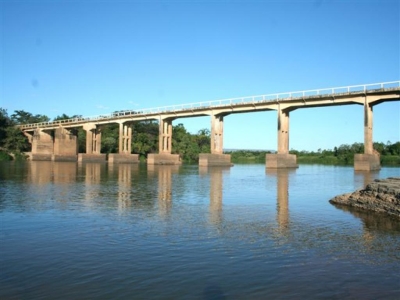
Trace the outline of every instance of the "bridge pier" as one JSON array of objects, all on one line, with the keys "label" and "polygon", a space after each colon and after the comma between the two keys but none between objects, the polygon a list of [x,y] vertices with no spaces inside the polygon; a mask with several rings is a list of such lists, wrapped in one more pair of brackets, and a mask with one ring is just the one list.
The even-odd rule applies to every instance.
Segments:
[{"label": "bridge pier", "polygon": [[276,154],[266,154],[266,168],[274,169],[287,168],[298,168],[296,155],[289,154],[289,114],[290,110],[287,108],[282,108],[280,104],[278,107],[278,150]]},{"label": "bridge pier", "polygon": [[132,124],[129,122],[119,122],[119,154],[111,153],[108,156],[108,163],[139,163],[139,154],[131,154],[132,148]]},{"label": "bridge pier", "polygon": [[76,162],[77,160],[78,148],[77,137],[73,130],[67,129],[60,126],[59,128],[55,129],[54,136],[54,152],[52,158],[53,161],[72,161]]},{"label": "bridge pier", "polygon": [[100,127],[98,127],[93,123],[88,123],[83,125],[83,128],[86,132],[86,153],[78,153],[78,162],[106,162],[106,154],[101,154],[101,131]]},{"label": "bridge pier", "polygon": [[205,153],[199,154],[199,166],[231,166],[231,154],[223,154],[223,119],[226,114],[211,114],[211,153]]},{"label": "bridge pier", "polygon": [[38,128],[34,130],[31,140],[32,146],[31,157],[32,161],[50,161],[52,160],[54,144],[53,132],[52,130],[46,131]]},{"label": "bridge pier", "polygon": [[380,154],[373,149],[373,104],[369,102],[366,95],[364,105],[364,154],[355,154],[354,159],[354,171],[365,171],[380,170],[381,166],[380,165]]},{"label": "bridge pier", "polygon": [[178,165],[182,164],[179,154],[171,154],[172,148],[172,122],[175,118],[166,118],[164,119],[160,118],[159,123],[159,154],[148,154],[147,161],[147,165]]}]

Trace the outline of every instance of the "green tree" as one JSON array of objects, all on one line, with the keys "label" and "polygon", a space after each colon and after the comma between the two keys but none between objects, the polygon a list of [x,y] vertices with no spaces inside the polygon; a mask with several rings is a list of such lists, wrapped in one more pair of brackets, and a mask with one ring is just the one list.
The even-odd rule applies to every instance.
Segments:
[{"label": "green tree", "polygon": [[11,116],[11,120],[16,124],[29,124],[34,123],[49,122],[50,118],[44,115],[39,115],[41,114],[34,115],[30,113],[23,110],[16,110]]},{"label": "green tree", "polygon": [[9,117],[6,109],[0,108],[0,147],[4,147],[3,146],[7,133],[7,127],[10,126],[10,119]]},{"label": "green tree", "polygon": [[155,153],[158,151],[159,131],[159,126],[157,122],[151,120],[138,122],[133,123],[132,134],[133,132],[132,141],[132,152],[139,154],[142,159],[146,158],[149,153]]},{"label": "green tree", "polygon": [[188,133],[183,124],[179,123],[179,124],[173,127],[172,142],[172,152],[180,155],[184,161],[190,162],[194,162],[198,161],[200,153],[210,153],[210,133],[208,129],[204,129],[200,130],[197,134]]},{"label": "green tree", "polygon": [[20,129],[17,128],[13,126],[10,126],[6,128],[6,136],[3,142],[3,147],[9,152],[16,154],[21,152],[30,151],[31,147],[27,138]]},{"label": "green tree", "polygon": [[101,152],[104,153],[117,153],[119,148],[119,124],[110,124],[110,125],[102,127],[101,130]]},{"label": "green tree", "polygon": [[387,152],[391,155],[400,155],[400,142],[397,142],[393,144],[389,144],[391,143],[389,141],[387,147]]},{"label": "green tree", "polygon": [[14,127],[14,121],[9,117],[6,109],[0,108],[0,147],[4,149],[6,152],[11,153],[18,154],[21,152],[30,150],[30,145],[26,136],[18,128]]}]

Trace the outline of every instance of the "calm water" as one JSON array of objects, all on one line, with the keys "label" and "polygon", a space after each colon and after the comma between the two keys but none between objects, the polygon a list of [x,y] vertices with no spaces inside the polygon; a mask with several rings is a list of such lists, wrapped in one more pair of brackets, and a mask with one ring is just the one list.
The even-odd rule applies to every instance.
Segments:
[{"label": "calm water", "polygon": [[171,166],[121,165],[33,162],[25,164],[0,163],[0,299],[273,299],[400,299],[400,221],[359,211],[344,210],[329,204],[328,200],[334,196],[360,188],[373,179],[400,175],[400,168],[384,168],[378,172],[354,172],[353,168],[315,165],[302,165],[293,171],[266,171],[264,165],[237,165],[231,168],[200,168],[196,166]]}]

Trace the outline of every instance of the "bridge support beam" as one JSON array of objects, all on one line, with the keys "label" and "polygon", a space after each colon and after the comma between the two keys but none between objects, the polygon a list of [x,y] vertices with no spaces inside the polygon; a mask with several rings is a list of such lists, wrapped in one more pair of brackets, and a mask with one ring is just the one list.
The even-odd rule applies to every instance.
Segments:
[{"label": "bridge support beam", "polygon": [[274,169],[287,168],[298,168],[296,155],[289,154],[289,109],[283,109],[279,104],[278,111],[278,150],[276,154],[266,154],[266,168]]},{"label": "bridge support beam", "polygon": [[212,114],[211,117],[211,153],[199,154],[199,166],[231,166],[231,154],[223,154],[223,122],[224,114]]},{"label": "bridge support beam", "polygon": [[61,127],[60,127],[55,130],[54,135],[54,151],[52,161],[77,161],[78,148],[77,137],[75,133],[71,130]]},{"label": "bridge support beam", "polygon": [[373,108],[372,104],[368,102],[368,98],[365,96],[364,111],[364,154],[355,154],[354,159],[354,171],[367,171],[378,170],[381,168],[380,163],[380,154],[373,149]]},{"label": "bridge support beam", "polygon": [[127,122],[120,122],[119,125],[119,153],[117,154],[113,153],[108,155],[108,163],[139,163],[139,158],[138,160],[139,154],[131,154],[132,148],[132,124]]},{"label": "bridge support beam", "polygon": [[52,160],[54,145],[53,131],[45,131],[41,129],[37,128],[34,132],[31,140],[32,142],[32,146],[31,157],[32,161],[50,161]]},{"label": "bridge support beam", "polygon": [[88,123],[84,125],[83,124],[83,128],[86,132],[86,153],[78,153],[78,162],[106,162],[106,154],[101,154],[101,129],[92,123]]},{"label": "bridge support beam", "polygon": [[179,165],[182,163],[178,154],[171,154],[172,148],[172,122],[175,118],[166,118],[164,119],[160,118],[159,123],[159,154],[148,154],[147,161],[147,165]]}]

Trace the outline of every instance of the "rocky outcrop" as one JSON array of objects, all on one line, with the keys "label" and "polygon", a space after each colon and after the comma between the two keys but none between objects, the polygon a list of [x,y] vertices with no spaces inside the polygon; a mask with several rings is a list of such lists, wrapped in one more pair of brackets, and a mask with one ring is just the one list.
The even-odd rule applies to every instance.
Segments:
[{"label": "rocky outcrop", "polygon": [[378,179],[366,186],[365,189],[358,190],[352,193],[337,196],[330,200],[329,202],[333,204],[345,205],[377,212],[383,213],[400,218],[400,177],[392,177],[385,179]]}]

